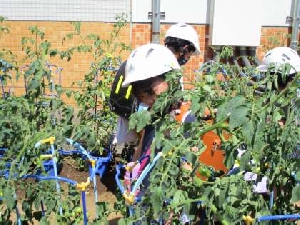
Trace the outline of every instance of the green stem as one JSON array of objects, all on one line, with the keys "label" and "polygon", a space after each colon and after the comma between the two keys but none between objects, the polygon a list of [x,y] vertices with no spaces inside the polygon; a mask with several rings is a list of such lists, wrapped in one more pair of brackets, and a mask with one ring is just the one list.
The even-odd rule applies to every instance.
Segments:
[{"label": "green stem", "polygon": [[[24,154],[26,151],[28,147],[27,145],[23,145],[23,147],[19,152],[16,158],[14,158],[16,159],[12,161],[11,166],[9,172],[9,179],[6,181],[8,182],[10,181],[15,170],[15,165],[16,167],[17,162],[19,162],[21,158]],[[26,135],[23,142],[25,143],[29,140],[27,139],[31,139],[27,136]]]},{"label": "green stem", "polygon": [[[170,168],[173,163],[172,164],[174,157],[177,155],[175,154],[171,154],[171,160],[169,160],[169,162],[167,166],[167,167],[162,174],[162,178],[160,182],[160,186],[162,187],[162,182],[164,182],[165,181],[167,176],[167,172],[170,171]],[[175,152],[176,148],[170,141],[169,143],[172,147],[172,150],[173,148]],[[177,149],[179,148],[180,150],[180,147],[184,142],[185,144],[184,140],[177,148]],[[169,141],[167,140],[166,140],[167,142]]]},{"label": "green stem", "polygon": [[[227,117],[221,121],[218,122],[204,129],[204,130],[200,132],[200,136],[201,136],[208,132],[217,128],[223,128],[227,126],[224,126],[224,122],[228,120],[228,117]],[[162,178],[160,182],[160,186],[162,186],[162,182],[166,180],[167,174],[167,173],[170,169],[172,164],[173,158],[176,157],[176,154],[172,154],[171,156],[171,160],[170,160],[168,165],[167,166],[167,167],[162,175]],[[180,147],[185,144],[186,141],[180,142],[182,143],[178,146],[177,147],[172,144],[169,140],[166,140],[171,147],[172,145],[172,150],[173,148],[175,152],[176,149],[181,149]]]},{"label": "green stem", "polygon": [[202,198],[197,198],[195,199],[188,199],[184,201],[178,203],[174,205],[173,204],[173,208],[177,208],[184,205],[189,205],[193,203],[202,202],[205,200]]},{"label": "green stem", "polygon": [[296,83],[297,83],[300,78],[300,74],[296,75],[292,82],[288,83],[286,87],[282,91],[281,90],[273,101],[270,101],[265,104],[260,111],[262,111],[266,109],[268,107],[273,105],[274,103],[275,102],[283,96],[289,91],[290,87]]},{"label": "green stem", "polygon": [[228,119],[229,116],[226,117],[226,118],[210,126],[205,128],[205,129],[201,131],[199,136],[201,136],[210,131],[214,130],[218,128],[222,128],[225,129],[229,127],[229,125],[224,125],[224,124]]}]

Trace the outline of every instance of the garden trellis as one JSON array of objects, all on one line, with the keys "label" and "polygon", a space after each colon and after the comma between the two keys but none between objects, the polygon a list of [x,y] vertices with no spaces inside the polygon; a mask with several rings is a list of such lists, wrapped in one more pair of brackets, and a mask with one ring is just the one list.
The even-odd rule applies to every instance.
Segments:
[{"label": "garden trellis", "polygon": [[[39,160],[43,163],[40,166],[37,161],[37,167],[41,166],[42,168],[38,169],[36,174],[27,174],[23,175],[17,174],[12,175],[17,178],[25,180],[30,178],[34,179],[38,182],[45,182],[53,180],[55,181],[56,190],[58,195],[62,196],[60,182],[65,182],[77,188],[77,190],[81,193],[81,197],[83,217],[84,224],[88,223],[87,211],[88,211],[86,204],[86,191],[92,183],[93,184],[95,204],[95,206],[98,201],[97,184],[97,174],[101,178],[103,177],[107,169],[112,158],[110,151],[105,157],[93,156],[83,146],[76,142],[71,139],[67,138],[66,141],[72,146],[76,149],[70,149],[66,150],[60,149],[59,150],[55,148],[55,137],[50,137],[40,141],[35,144],[35,148],[38,148],[42,145],[48,145],[51,147],[45,153],[38,156]],[[64,156],[75,155],[84,159],[88,161],[89,165],[89,175],[86,182],[78,182],[68,178],[59,176],[59,171],[58,157],[59,155]],[[7,162],[5,170],[0,171],[1,176],[3,176],[8,180],[11,176],[9,173],[11,163]],[[20,212],[17,206],[16,208],[16,212],[18,224],[22,224],[20,218]],[[8,149],[1,149],[1,160],[5,160],[5,151]],[[44,204],[45,203],[41,202],[42,215],[45,216],[45,211]],[[64,212],[62,207],[60,205],[59,210],[59,214],[63,215]],[[23,163],[24,160],[21,160],[20,164]],[[17,196],[15,196],[16,200],[17,202]]]}]

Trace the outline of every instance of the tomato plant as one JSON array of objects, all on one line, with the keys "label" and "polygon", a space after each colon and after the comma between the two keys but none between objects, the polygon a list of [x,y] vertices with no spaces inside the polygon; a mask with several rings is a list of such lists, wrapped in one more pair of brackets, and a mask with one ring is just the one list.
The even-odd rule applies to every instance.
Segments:
[{"label": "tomato plant", "polygon": [[77,38],[81,41],[81,45],[72,47],[65,51],[60,53],[61,57],[66,57],[71,61],[72,55],[75,51],[82,53],[90,54],[93,59],[93,61],[87,74],[85,74],[84,79],[73,83],[73,87],[80,87],[80,89],[75,89],[75,91],[69,91],[68,94],[74,97],[79,109],[77,117],[80,122],[76,128],[75,140],[84,141],[87,148],[97,153],[102,154],[104,149],[109,141],[114,130],[115,114],[110,111],[107,99],[110,93],[110,86],[113,80],[116,71],[120,65],[121,61],[119,55],[121,52],[129,49],[129,47],[123,43],[117,42],[117,39],[121,30],[127,23],[122,15],[117,17],[117,22],[114,24],[113,29],[108,40],[103,40],[99,35],[93,34],[89,34],[84,37],[81,33],[81,23],[77,22],[73,23],[75,31],[66,35],[65,40]]},{"label": "tomato plant", "polygon": [[[16,216],[19,223],[39,221],[41,223],[47,223],[51,220],[62,224],[79,223],[83,221],[83,213],[80,203],[79,191],[73,185],[69,185],[65,188],[58,189],[57,182],[40,180],[34,175],[48,176],[43,159],[38,156],[48,154],[49,146],[34,147],[37,143],[50,137],[55,137],[55,146],[56,150],[64,147],[65,138],[72,137],[76,140],[84,141],[88,150],[101,154],[114,127],[113,116],[108,109],[107,99],[114,73],[120,62],[119,53],[129,48],[123,43],[118,43],[117,39],[120,31],[126,24],[126,20],[120,17],[114,27],[110,40],[102,40],[98,35],[90,34],[85,37],[81,36],[80,23],[74,23],[75,31],[69,34],[63,41],[64,43],[73,38],[78,38],[82,40],[82,44],[75,46],[63,51],[52,48],[51,44],[45,37],[45,32],[36,26],[29,27],[31,36],[23,37],[21,43],[26,57],[20,61],[8,50],[2,50],[0,56],[6,59],[7,64],[1,62],[1,71],[5,72],[6,79],[24,80],[25,95],[17,96],[13,95],[0,99],[1,108],[0,113],[0,122],[1,126],[0,139],[1,156],[0,165],[1,176],[0,181],[1,199],[0,204],[1,212],[0,221],[5,222],[11,222]],[[58,56],[71,62],[74,52],[91,54],[93,59],[90,69],[81,82],[74,84],[79,86],[81,91],[68,90],[62,87],[60,83],[53,83],[53,65],[48,60]],[[95,218],[95,223],[108,220],[101,216],[108,216],[110,212],[106,206],[107,204],[98,203],[97,214],[102,217]],[[79,113],[75,115],[74,108],[62,101],[61,95],[72,97],[76,100]],[[59,167],[61,160],[60,156],[57,152],[50,157],[55,157]],[[1,34],[5,34],[9,29],[1,24]],[[74,123],[74,115],[76,119],[77,123]],[[22,65],[25,61],[27,65]]]},{"label": "tomato plant", "polygon": [[[294,156],[299,145],[299,99],[296,94],[299,87],[299,74],[284,90],[272,89],[275,79],[274,75],[267,73],[264,79],[250,86],[251,74],[241,77],[236,69],[226,65],[228,79],[218,80],[216,71],[223,65],[219,62],[212,64],[208,73],[199,73],[200,77],[193,82],[194,89],[188,90],[172,90],[172,84],[168,93],[161,94],[154,105],[154,111],[140,113],[138,118],[132,115],[131,126],[141,129],[141,125],[154,124],[156,132],[154,141],[152,145],[152,153],[155,148],[165,153],[165,157],[161,158],[150,174],[150,181],[141,202],[137,203],[133,206],[135,211],[134,215],[125,217],[125,221],[143,221],[160,220],[167,221],[172,213],[172,221],[179,220],[182,215],[186,215],[193,223],[202,219],[199,215],[199,206],[204,207],[206,211],[206,220],[212,223],[217,220],[226,224],[238,224],[249,215],[254,219],[263,215],[286,214],[292,214],[297,212],[297,207],[294,203],[299,201],[299,188],[294,174],[299,171],[299,158]],[[205,151],[211,151],[203,145],[200,136],[213,129],[221,138],[225,164],[228,169],[233,168],[239,162],[239,172],[233,174],[219,173],[221,171],[209,171],[204,167],[198,167],[204,163],[199,160],[199,156]],[[173,103],[182,99],[186,101],[191,101],[191,110],[195,118],[194,122],[180,125],[167,115],[161,118],[157,116]],[[182,157],[186,157],[195,169],[189,172],[179,167]],[[204,112],[206,107],[217,110],[212,116],[212,122],[210,123],[203,119]],[[262,194],[257,189],[265,176],[267,178],[266,191]],[[204,176],[216,176],[213,180],[200,180],[196,175],[197,169]],[[259,85],[265,85],[266,88],[264,92],[257,94],[256,89]],[[169,75],[175,82],[180,75],[176,72]],[[229,138],[224,138],[222,131],[224,127],[229,133]],[[248,173],[255,174],[255,179],[245,179]],[[193,145],[200,151],[196,152],[190,150]],[[239,150],[245,150],[244,154],[238,157]],[[255,71],[255,68],[248,68],[248,72]],[[285,121],[284,126],[280,122],[281,118]],[[172,155],[166,154],[172,150]],[[222,95],[219,90],[223,90]]]},{"label": "tomato plant", "polygon": [[[26,179],[26,175],[45,174],[47,172],[38,156],[46,153],[49,147],[36,148],[35,144],[39,141],[54,135],[59,142],[72,133],[72,125],[73,109],[65,104],[60,98],[61,88],[58,84],[54,88],[51,84],[51,71],[46,60],[52,56],[51,44],[44,40],[44,33],[35,26],[29,28],[34,38],[28,37],[22,39],[22,45],[26,55],[26,60],[30,61],[23,75],[26,82],[26,94],[19,96],[12,95],[1,99],[0,122],[1,126],[0,139],[0,146],[6,150],[1,156],[0,167],[1,173],[0,184],[2,192],[1,211],[1,221],[10,221],[12,215],[19,211],[23,212],[19,219],[21,221],[33,222],[35,220],[47,221],[47,217],[42,217],[33,213],[43,211],[42,208],[46,209],[45,214],[50,215],[57,212],[56,220],[63,220],[62,215],[58,213],[60,208],[64,206],[64,211],[75,206],[79,201],[79,195],[74,196],[64,200],[59,195],[55,194],[57,189],[54,182],[39,182],[35,179]],[[15,65],[11,79],[17,79],[20,74],[18,69]],[[55,95],[47,96],[47,90],[55,91]]]}]

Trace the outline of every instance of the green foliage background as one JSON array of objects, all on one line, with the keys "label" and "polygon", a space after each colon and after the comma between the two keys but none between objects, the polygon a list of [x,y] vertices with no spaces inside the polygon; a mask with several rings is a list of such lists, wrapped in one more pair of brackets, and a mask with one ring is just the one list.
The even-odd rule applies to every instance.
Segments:
[{"label": "green foliage background", "polygon": [[[150,184],[142,201],[133,206],[136,213],[123,221],[142,221],[146,224],[153,220],[161,218],[166,222],[172,213],[172,222],[179,223],[181,217],[184,213],[192,222],[200,221],[199,212],[201,208],[205,209],[208,223],[214,223],[215,219],[225,224],[239,224],[247,215],[256,218],[265,215],[279,215],[299,213],[299,209],[294,203],[299,201],[299,157],[298,153],[299,143],[299,99],[296,95],[299,84],[299,75],[282,91],[272,89],[273,83],[277,87],[277,76],[269,73],[260,81],[249,87],[250,76],[241,77],[235,68],[227,67],[227,79],[217,80],[217,73],[222,65],[219,61],[212,65],[208,73],[199,73],[200,77],[193,82],[194,89],[184,91],[171,89],[177,85],[171,86],[168,93],[163,94],[158,98],[152,111],[140,113],[132,116],[131,126],[141,130],[141,125],[154,124],[156,132],[152,152],[156,148],[161,150],[166,156],[160,159],[150,175]],[[229,169],[238,164],[239,170],[229,175],[216,171],[197,160],[205,148],[200,137],[209,130],[215,130],[222,140],[222,146],[225,156],[225,164]],[[192,103],[191,112],[195,117],[195,122],[181,125],[168,116],[162,117],[157,117],[168,105],[183,99]],[[265,195],[253,192],[253,187],[264,177],[268,178],[267,186],[269,193]],[[212,125],[203,119],[205,107],[218,111],[212,118]],[[193,165],[193,171],[185,170],[181,165],[183,156]],[[247,171],[257,174],[257,179],[245,182],[244,175]],[[203,174],[203,171],[209,171],[204,174],[208,177],[207,181],[201,180],[196,175],[197,171]],[[258,94],[256,90],[259,85],[266,85],[267,91]],[[170,80],[177,81],[180,74],[176,72],[169,75]],[[223,136],[223,129],[231,134],[228,139]],[[291,68],[288,64],[282,73],[287,74]],[[239,159],[238,150],[247,150]],[[190,151],[193,146],[198,147],[198,152]],[[284,126],[278,122],[284,118],[285,122]],[[272,190],[275,198],[270,198]],[[251,71],[256,68],[247,68]]]}]

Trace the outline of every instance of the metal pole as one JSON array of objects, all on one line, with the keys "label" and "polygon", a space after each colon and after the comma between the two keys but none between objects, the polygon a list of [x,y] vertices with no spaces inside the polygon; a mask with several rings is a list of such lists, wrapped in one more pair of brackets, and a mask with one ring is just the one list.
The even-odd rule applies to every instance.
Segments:
[{"label": "metal pole", "polygon": [[130,24],[130,29],[129,30],[130,34],[128,35],[130,35],[129,40],[130,38],[130,46],[132,46],[132,0],[130,0],[130,22],[129,26]]},{"label": "metal pole", "polygon": [[292,26],[292,34],[290,46],[293,49],[297,51],[298,49],[298,40],[299,22],[299,13],[300,9],[299,0],[294,0],[293,3],[293,9]]},{"label": "metal pole", "polygon": [[160,42],[160,0],[152,0],[152,43],[156,43],[159,44]]}]

